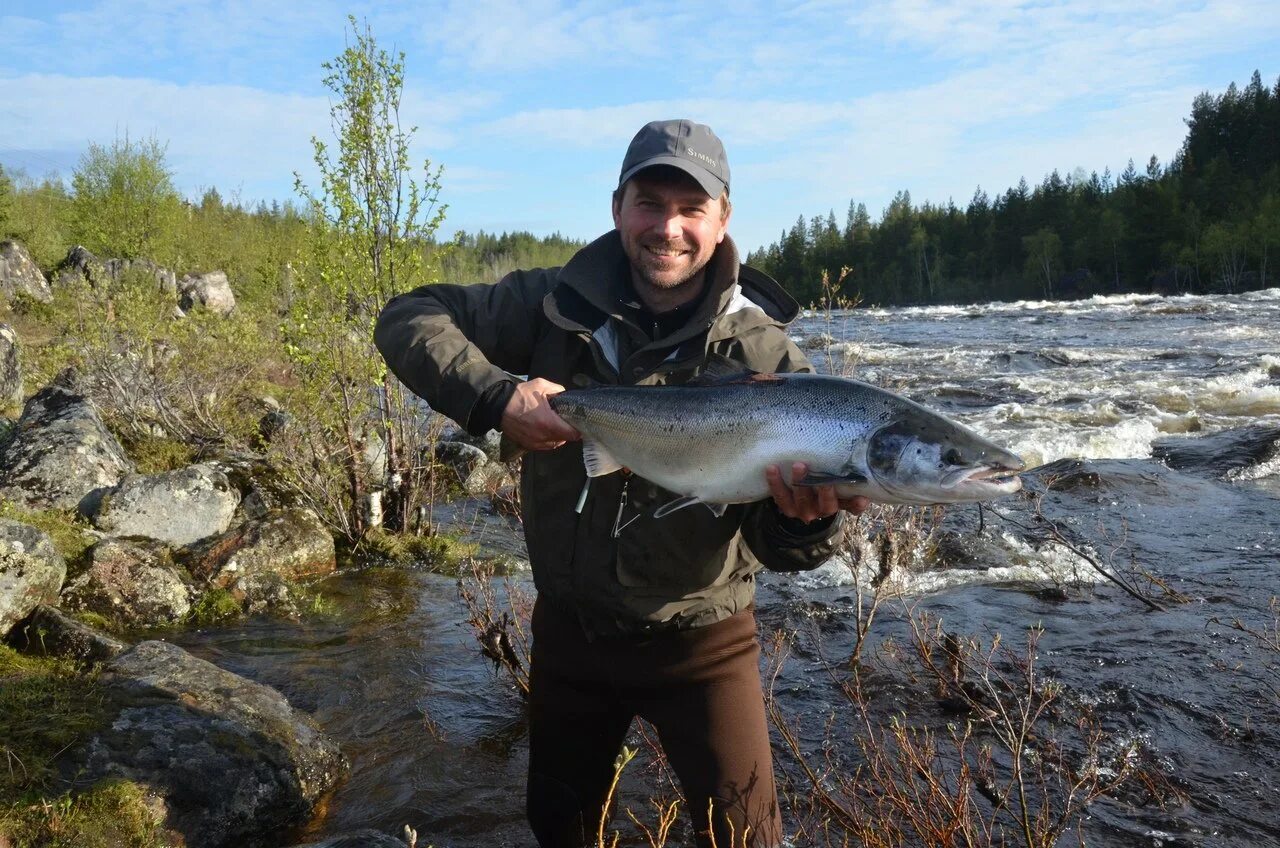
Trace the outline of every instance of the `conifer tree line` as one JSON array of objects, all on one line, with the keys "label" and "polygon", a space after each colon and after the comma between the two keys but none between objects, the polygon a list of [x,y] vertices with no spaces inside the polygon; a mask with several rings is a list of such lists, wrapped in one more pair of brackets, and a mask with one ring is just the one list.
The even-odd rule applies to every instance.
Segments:
[{"label": "conifer tree line", "polygon": [[1231,292],[1277,285],[1277,255],[1280,251],[1280,80],[1268,88],[1257,71],[1242,90],[1233,83],[1222,95],[1203,93],[1193,101],[1185,142],[1167,167],[1153,155],[1142,169],[1131,161],[1120,175],[1076,172],[1064,178],[1056,169],[1033,188],[1025,180],[993,197],[979,187],[966,207],[932,204],[914,205],[908,192],[899,192],[876,223],[864,204],[851,201],[843,223],[833,212],[806,220],[803,216],[773,244],[751,254],[747,261],[774,276],[803,303],[823,301],[823,275],[834,284],[848,268],[835,297],[871,304],[946,303],[1077,297],[1124,292]]}]

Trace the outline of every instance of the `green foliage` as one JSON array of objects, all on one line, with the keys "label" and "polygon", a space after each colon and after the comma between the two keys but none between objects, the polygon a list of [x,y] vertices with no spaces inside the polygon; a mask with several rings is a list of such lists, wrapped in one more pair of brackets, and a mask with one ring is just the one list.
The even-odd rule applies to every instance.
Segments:
[{"label": "green foliage", "polygon": [[162,815],[147,803],[147,791],[141,785],[124,780],[108,779],[99,782],[84,793],[62,795],[53,799],[33,798],[0,811],[0,833],[7,833],[13,838],[15,847],[36,846],[43,848],[161,848],[171,844],[162,827]]},{"label": "green foliage", "polygon": [[185,467],[195,461],[196,451],[191,443],[171,438],[149,435],[139,435],[124,440],[123,446],[127,455],[134,463],[139,474],[155,474]]},{"label": "green foliage", "polygon": [[1083,296],[1124,291],[1234,291],[1274,284],[1274,250],[1280,236],[1280,83],[1268,90],[1256,72],[1247,87],[1195,98],[1183,148],[1167,167],[1153,156],[1141,170],[1131,161],[1118,178],[1079,171],[1065,177],[1055,171],[1034,187],[1023,181],[992,199],[979,187],[966,209],[952,204],[915,206],[905,191],[895,197],[878,223],[872,223],[864,207],[852,203],[842,231],[833,214],[800,220],[775,243],[749,256],[747,261],[776,276],[801,302],[817,302],[823,272],[835,279],[842,267],[852,268],[843,296],[857,296],[871,304]]},{"label": "green foliage", "polygon": [[82,568],[87,559],[88,552],[95,542],[94,537],[89,534],[90,524],[74,510],[29,509],[9,500],[0,499],[0,517],[24,523],[36,528],[48,535],[55,549],[67,563],[69,572],[73,574]]},{"label": "green foliage", "polygon": [[[420,416],[415,403],[387,371],[372,342],[373,321],[384,303],[396,293],[436,278],[424,254],[444,216],[444,207],[438,204],[441,171],[424,162],[421,178],[415,178],[409,150],[415,128],[403,129],[398,115],[404,79],[403,53],[393,57],[380,48],[367,24],[362,30],[351,17],[352,43],[332,62],[326,64],[325,84],[335,97],[330,113],[337,146],[313,138],[316,165],[321,177],[317,193],[297,178],[297,189],[309,207],[310,247],[296,270],[290,301],[281,329],[285,349],[305,389],[297,412],[307,449],[280,456],[301,491],[305,481],[320,481],[314,504],[328,522],[353,541],[366,531],[365,497],[385,486],[390,492],[392,523],[400,526],[417,503],[422,473],[415,470]],[[384,440],[389,460],[387,480],[377,479],[363,455],[364,445]]]},{"label": "green foliage", "polygon": [[214,588],[204,593],[190,609],[185,623],[190,626],[201,627],[219,624],[239,618],[242,613],[241,603],[226,589]]},{"label": "green foliage", "polygon": [[54,761],[59,753],[76,743],[84,741],[107,721],[105,697],[95,675],[81,673],[70,661],[54,658],[25,656],[0,643],[0,761],[0,811],[24,792],[49,788],[55,779]]},{"label": "green foliage", "polygon": [[72,178],[73,197],[72,214],[76,231],[82,235],[85,246],[96,254],[106,257],[145,258],[169,265],[174,258],[177,221],[182,213],[182,199],[172,184],[172,176],[165,163],[166,146],[154,138],[134,142],[127,135],[122,139],[117,138],[109,148],[91,143]]},{"label": "green foliage", "polygon": [[0,166],[0,238],[9,235],[8,228],[13,203],[14,185],[2,166]]},{"label": "green foliage", "polygon": [[460,562],[477,552],[477,546],[446,535],[417,536],[412,534],[381,531],[368,532],[355,546],[345,547],[339,552],[343,564],[357,567],[387,565],[404,567],[413,566],[445,573],[455,573]]},{"label": "green foliage", "polygon": [[71,199],[61,181],[53,176],[38,183],[19,173],[12,181],[13,188],[7,222],[0,229],[0,234],[17,239],[22,242],[38,266],[48,272],[65,256],[70,246],[69,226]]}]

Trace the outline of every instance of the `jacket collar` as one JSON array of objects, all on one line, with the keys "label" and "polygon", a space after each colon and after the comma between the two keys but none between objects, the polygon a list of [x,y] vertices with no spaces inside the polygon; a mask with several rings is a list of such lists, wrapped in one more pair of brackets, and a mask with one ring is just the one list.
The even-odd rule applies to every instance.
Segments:
[{"label": "jacket collar", "polygon": [[[624,323],[632,323],[622,305],[635,299],[626,278],[630,268],[618,231],[612,230],[581,249],[557,273],[558,284],[544,299],[544,309],[552,321],[567,329],[594,331],[608,316]],[[799,313],[798,303],[767,274],[740,264],[737,246],[727,234],[712,256],[707,267],[711,288],[685,328],[663,342],[676,343],[713,327],[719,319],[752,308],[759,313],[759,323],[788,324]]]}]

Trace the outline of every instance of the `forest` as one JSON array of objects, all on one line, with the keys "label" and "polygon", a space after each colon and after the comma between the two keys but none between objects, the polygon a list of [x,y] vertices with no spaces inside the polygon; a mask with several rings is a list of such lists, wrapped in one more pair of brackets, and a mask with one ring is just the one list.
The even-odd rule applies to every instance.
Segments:
[{"label": "forest", "polygon": [[801,218],[774,243],[749,255],[747,262],[771,274],[803,303],[915,304],[1076,298],[1120,292],[1232,292],[1276,285],[1273,256],[1280,241],[1280,79],[1269,89],[1256,71],[1244,89],[1233,84],[1222,94],[1203,93],[1194,99],[1182,148],[1166,166],[1153,155],[1142,169],[1132,162],[1119,174],[1076,171],[1064,177],[1057,169],[1033,187],[1024,180],[994,196],[979,187],[963,209],[954,203],[914,205],[909,192],[900,192],[875,222],[864,204],[851,200],[842,226],[834,213]]}]

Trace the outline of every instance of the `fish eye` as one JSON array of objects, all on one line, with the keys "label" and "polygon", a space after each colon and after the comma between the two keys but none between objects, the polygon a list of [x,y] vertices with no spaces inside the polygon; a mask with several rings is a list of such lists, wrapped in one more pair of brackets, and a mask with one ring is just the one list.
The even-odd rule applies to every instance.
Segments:
[{"label": "fish eye", "polygon": [[943,461],[949,465],[957,466],[965,464],[959,450],[954,447],[948,450],[947,450],[943,457]]}]

